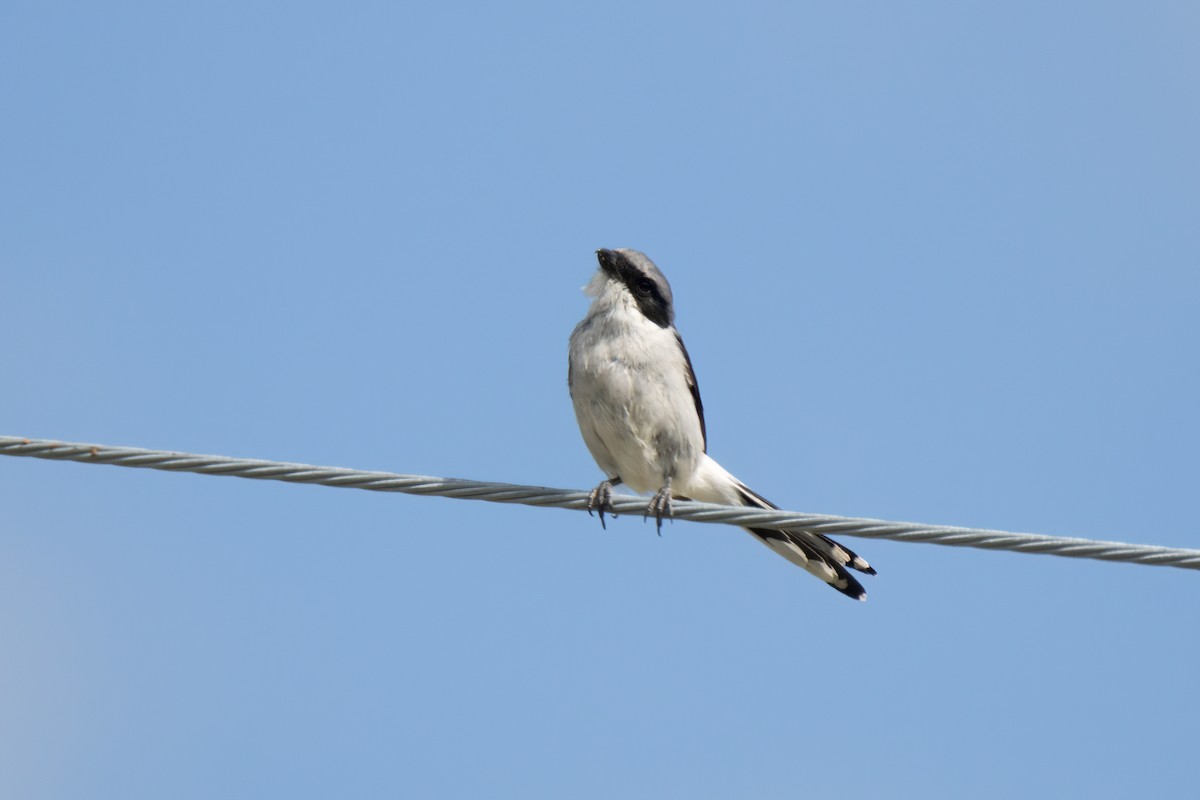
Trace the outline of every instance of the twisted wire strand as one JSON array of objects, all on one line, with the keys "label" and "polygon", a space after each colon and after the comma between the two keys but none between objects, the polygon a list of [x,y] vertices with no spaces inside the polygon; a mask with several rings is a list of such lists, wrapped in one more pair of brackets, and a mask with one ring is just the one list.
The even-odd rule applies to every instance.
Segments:
[{"label": "twisted wire strand", "polygon": [[[338,487],[581,510],[586,510],[589,493],[584,491],[363,470],[221,456],[0,436],[0,455],[19,456],[161,470],[324,485]],[[674,518],[702,522],[761,527],[788,527],[828,534],[1073,557],[1200,570],[1200,550],[991,530],[736,507],[678,500],[673,506]],[[614,494],[611,505],[615,513],[641,514],[645,511],[646,498]]]}]

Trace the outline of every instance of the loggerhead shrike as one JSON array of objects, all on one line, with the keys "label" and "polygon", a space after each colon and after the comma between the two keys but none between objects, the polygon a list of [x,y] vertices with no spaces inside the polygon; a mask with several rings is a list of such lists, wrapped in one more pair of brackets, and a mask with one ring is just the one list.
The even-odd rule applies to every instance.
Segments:
[{"label": "loggerhead shrike", "polygon": [[[645,513],[654,516],[660,530],[663,514],[670,516],[672,498],[772,509],[778,508],[733,477],[706,453],[706,432],[701,397],[689,356],[675,325],[671,288],[655,264],[641,252],[629,249],[597,250],[599,268],[584,291],[595,300],[570,337],[568,382],[579,427],[589,450],[606,477],[589,496],[588,510],[598,509],[602,525],[614,486],[622,482],[638,493],[655,491]],[[775,529],[753,527],[744,529],[774,551],[853,599],[866,600],[865,590],[846,567],[868,574],[876,574],[869,564],[847,548],[818,533],[797,528]]]}]

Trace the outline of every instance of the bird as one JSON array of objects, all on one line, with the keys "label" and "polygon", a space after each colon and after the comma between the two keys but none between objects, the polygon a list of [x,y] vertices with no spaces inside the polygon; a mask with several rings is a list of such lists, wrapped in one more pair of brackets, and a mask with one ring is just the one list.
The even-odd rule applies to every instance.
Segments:
[{"label": "bird", "polygon": [[[602,527],[606,510],[611,514],[612,489],[622,483],[637,493],[653,493],[644,516],[654,516],[660,536],[663,516],[671,517],[673,500],[688,500],[764,509],[779,508],[725,470],[707,451],[707,431],[700,392],[689,354],[675,325],[673,295],[666,277],[644,253],[631,249],[598,249],[598,269],[583,290],[592,300],[585,316],[572,331],[569,342],[568,387],[583,441],[605,477],[588,496],[587,511],[598,511]],[[853,551],[819,533],[794,527],[782,528],[747,526],[745,530],[773,551],[853,599],[866,600],[865,589],[850,570],[874,576],[877,571]]]}]

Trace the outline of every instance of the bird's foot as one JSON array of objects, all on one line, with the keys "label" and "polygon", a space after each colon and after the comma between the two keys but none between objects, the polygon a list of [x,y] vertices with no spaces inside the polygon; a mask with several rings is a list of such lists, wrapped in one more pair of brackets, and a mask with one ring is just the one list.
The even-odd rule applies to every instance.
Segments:
[{"label": "bird's foot", "polygon": [[664,514],[669,520],[673,515],[671,482],[669,478],[666,485],[655,494],[648,505],[644,516],[644,520],[653,515],[656,520],[656,532],[661,536],[662,521]]},{"label": "bird's foot", "polygon": [[595,509],[598,513],[603,529],[606,529],[605,518],[605,512],[608,511],[614,519],[618,516],[611,509],[611,498],[613,485],[620,482],[619,478],[615,479],[602,481],[589,495],[586,507],[590,517]]}]

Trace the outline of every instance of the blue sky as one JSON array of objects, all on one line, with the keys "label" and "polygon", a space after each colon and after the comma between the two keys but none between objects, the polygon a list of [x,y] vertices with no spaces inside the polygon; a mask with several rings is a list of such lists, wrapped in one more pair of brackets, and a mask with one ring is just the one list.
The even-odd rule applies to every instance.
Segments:
[{"label": "blue sky", "polygon": [[[1200,15],[1190,3],[501,4],[8,3],[0,11],[0,355],[0,433],[580,488],[601,478],[577,433],[565,385],[566,336],[582,314],[596,247],[638,247],[669,277],[708,413],[709,452],[761,493],[796,510],[1196,547],[1200,221]],[[849,539],[878,569],[867,604],[850,602],[734,530],[676,522],[659,538],[639,519],[623,517],[605,531],[581,513],[0,458],[0,795],[25,798],[488,797],[1123,797],[1175,793],[1194,786],[1200,577],[1189,571]]]}]

